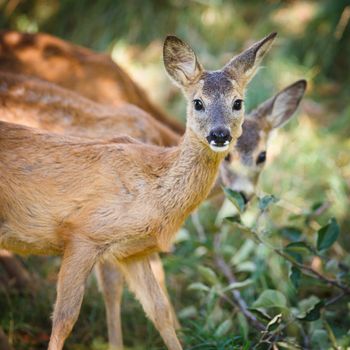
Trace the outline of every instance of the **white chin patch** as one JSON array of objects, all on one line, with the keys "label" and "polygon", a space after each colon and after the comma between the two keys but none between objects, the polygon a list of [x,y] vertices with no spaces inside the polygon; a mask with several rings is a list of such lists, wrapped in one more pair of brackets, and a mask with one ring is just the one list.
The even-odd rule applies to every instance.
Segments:
[{"label": "white chin patch", "polygon": [[211,141],[210,144],[210,148],[215,152],[224,152],[228,150],[229,148],[229,143],[230,143],[229,141],[225,141],[224,145],[223,146],[219,146],[213,141]]}]

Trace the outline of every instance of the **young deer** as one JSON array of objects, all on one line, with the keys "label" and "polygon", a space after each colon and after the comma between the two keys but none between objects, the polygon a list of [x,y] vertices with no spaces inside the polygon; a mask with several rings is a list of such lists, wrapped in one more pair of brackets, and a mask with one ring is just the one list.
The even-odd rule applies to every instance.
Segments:
[{"label": "young deer", "polygon": [[305,80],[299,80],[290,85],[282,90],[274,96],[267,100],[245,116],[244,122],[242,126],[243,131],[241,136],[238,140],[233,154],[230,160],[230,172],[223,168],[221,173],[223,182],[233,189],[241,193],[245,201],[249,201],[252,196],[256,193],[256,188],[260,174],[264,167],[267,156],[267,148],[270,137],[274,130],[283,126],[294,114],[305,92],[307,84]]},{"label": "young deer", "polygon": [[74,91],[97,102],[117,106],[126,102],[136,105],[150,114],[158,120],[180,134],[184,133],[184,126],[175,119],[170,117],[162,110],[153,104],[145,92],[132,80],[128,74],[107,55],[94,52],[86,48],[81,47],[47,34],[40,33],[32,34],[9,31],[0,31],[0,69],[3,71],[34,76],[57,84]]},{"label": "young deer", "polygon": [[185,134],[179,146],[167,149],[131,141],[124,143],[113,143],[92,141],[66,136],[48,134],[5,122],[0,122],[0,246],[14,252],[37,254],[59,254],[63,256],[59,275],[49,350],[61,349],[78,316],[84,292],[84,284],[87,276],[94,265],[104,258],[115,259],[129,285],[141,302],[147,314],[154,323],[169,349],[181,349],[170,315],[168,302],[151,270],[148,254],[168,249],[174,235],[188,214],[205,199],[214,183],[221,162],[240,135],[243,118],[242,100],[245,88],[259,62],[270,47],[276,34],[271,34],[231,60],[222,70],[213,72],[204,71],[191,48],[177,37],[167,37],[164,46],[164,62],[169,75],[181,86],[188,101],[187,125]]},{"label": "young deer", "polygon": [[[248,201],[255,192],[259,176],[264,167],[267,154],[267,142],[273,130],[280,127],[292,117],[298,106],[304,94],[306,86],[305,80],[300,80],[289,86],[259,106],[247,115],[242,127],[243,131],[236,144],[235,152],[231,153],[231,165],[238,171],[229,173],[227,182],[231,184],[231,188],[241,192],[241,193]],[[99,283],[103,291],[107,313],[109,341],[112,349],[122,349],[123,345],[120,316],[120,306],[123,287],[123,277],[114,264],[106,260],[103,264],[99,264],[98,269],[99,279]],[[155,253],[150,256],[151,267],[155,276],[162,288],[166,294],[165,275],[161,260],[158,254]],[[175,327],[179,327],[175,313],[172,311]],[[172,306],[171,310],[175,310]]]},{"label": "young deer", "polygon": [[[51,131],[95,138],[101,138],[102,134],[109,137],[117,136],[119,132],[124,132],[146,143],[154,143],[160,145],[176,145],[179,141],[179,136],[163,127],[158,129],[157,122],[153,123],[144,118],[145,113],[136,108],[131,109],[128,105],[125,111],[122,107],[113,108],[101,106],[62,88],[39,80],[21,76],[14,74],[0,73],[0,105],[1,119],[5,121],[14,122],[36,127]],[[230,156],[231,168],[238,171],[230,173],[222,169],[227,176],[226,183],[235,189],[240,191],[248,199],[255,191],[256,183],[266,159],[267,141],[272,130],[280,127],[289,120],[297,108],[305,90],[306,83],[303,79],[289,86],[262,104],[245,116],[243,124],[243,134],[239,137],[235,150]],[[123,286],[123,278],[116,265],[112,262],[106,260],[98,264],[99,283],[103,291],[107,312],[109,338],[112,348],[122,348],[122,340],[119,310]],[[152,254],[151,259],[152,270],[163,290],[167,295],[164,277],[164,272],[158,254]],[[176,323],[176,315],[172,314]],[[104,122],[110,118],[111,122]],[[158,130],[161,134],[154,134]]]}]

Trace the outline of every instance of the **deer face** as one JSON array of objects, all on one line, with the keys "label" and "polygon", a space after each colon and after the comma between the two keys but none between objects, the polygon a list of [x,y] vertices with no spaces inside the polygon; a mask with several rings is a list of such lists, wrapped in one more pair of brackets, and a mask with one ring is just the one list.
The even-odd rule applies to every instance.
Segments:
[{"label": "deer face", "polygon": [[192,49],[185,43],[176,37],[172,36],[167,36],[164,46],[164,64],[169,75],[182,89],[187,100],[187,127],[191,129],[201,142],[214,152],[228,152],[231,145],[235,144],[242,131],[242,125],[244,113],[244,104],[243,100],[245,87],[252,76],[261,59],[269,49],[276,34],[271,34],[255,44],[233,59],[219,71],[205,71],[201,65]]},{"label": "deer face", "polygon": [[241,134],[241,125],[243,121],[244,110],[243,99],[243,95],[238,85],[223,71],[215,72],[203,72],[199,81],[188,89],[186,93],[188,100],[188,109],[187,111],[188,125],[203,141],[205,141],[214,152],[224,152],[228,150],[232,140],[236,141]]},{"label": "deer face", "polygon": [[300,80],[289,86],[259,106],[249,114],[246,117],[242,127],[243,131],[237,142],[235,150],[226,161],[230,163],[230,167],[234,172],[231,176],[230,187],[242,194],[243,198],[247,201],[252,197],[256,190],[256,187],[260,174],[264,167],[268,154],[268,140],[272,132],[286,123],[292,117],[298,106],[304,94],[306,87],[306,80]]}]

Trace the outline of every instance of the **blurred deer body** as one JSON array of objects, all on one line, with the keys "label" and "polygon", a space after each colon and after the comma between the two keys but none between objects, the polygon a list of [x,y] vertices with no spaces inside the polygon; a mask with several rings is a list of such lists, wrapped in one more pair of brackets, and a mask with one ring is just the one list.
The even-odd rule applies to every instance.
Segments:
[{"label": "blurred deer body", "polygon": [[181,346],[176,336],[168,302],[152,272],[148,255],[154,252],[167,250],[175,233],[189,213],[205,199],[215,181],[220,164],[240,135],[243,118],[242,98],[245,87],[259,62],[270,47],[276,34],[271,34],[230,61],[220,72],[205,72],[192,49],[177,37],[168,37],[164,45],[164,62],[169,75],[183,90],[189,102],[188,107],[186,132],[179,146],[167,149],[143,144],[124,137],[122,143],[86,140],[73,137],[53,135],[4,122],[0,122],[0,247],[17,252],[40,254],[59,254],[63,256],[57,287],[57,298],[53,318],[53,327],[49,346],[50,350],[61,349],[78,316],[84,292],[84,283],[88,274],[96,263],[105,257],[115,259],[122,271],[129,285],[141,302],[147,314],[155,324],[168,348],[172,350],[180,350]]},{"label": "blurred deer body", "polygon": [[144,111],[136,106],[126,103],[117,107],[100,104],[92,101],[74,92],[35,78],[0,71],[0,82],[1,120],[7,121],[58,133],[75,136],[102,139],[112,138],[124,134],[130,135],[140,141],[161,146],[176,146],[179,142],[180,136],[159,122]]},{"label": "blurred deer body", "polygon": [[79,93],[84,96],[101,103],[117,106],[126,102],[136,105],[178,133],[183,134],[185,129],[181,123],[170,117],[163,111],[152,103],[145,92],[130,78],[128,74],[107,55],[96,53],[90,50],[73,44],[47,34],[40,33],[34,34],[21,33],[13,31],[1,31],[0,36],[0,70],[15,73],[35,76],[48,81],[52,82]]}]

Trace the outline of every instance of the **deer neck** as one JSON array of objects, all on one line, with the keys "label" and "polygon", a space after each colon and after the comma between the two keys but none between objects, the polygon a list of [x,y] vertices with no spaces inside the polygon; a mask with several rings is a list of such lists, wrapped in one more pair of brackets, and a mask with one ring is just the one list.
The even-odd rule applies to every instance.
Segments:
[{"label": "deer neck", "polygon": [[159,203],[161,203],[162,212],[166,220],[166,227],[168,227],[161,238],[163,247],[170,243],[169,236],[175,233],[188,215],[207,197],[217,177],[220,164],[226,154],[213,152],[206,143],[200,140],[191,129],[187,129],[181,143],[173,152],[170,156],[169,163],[160,179],[159,185],[160,189],[159,196]]}]

